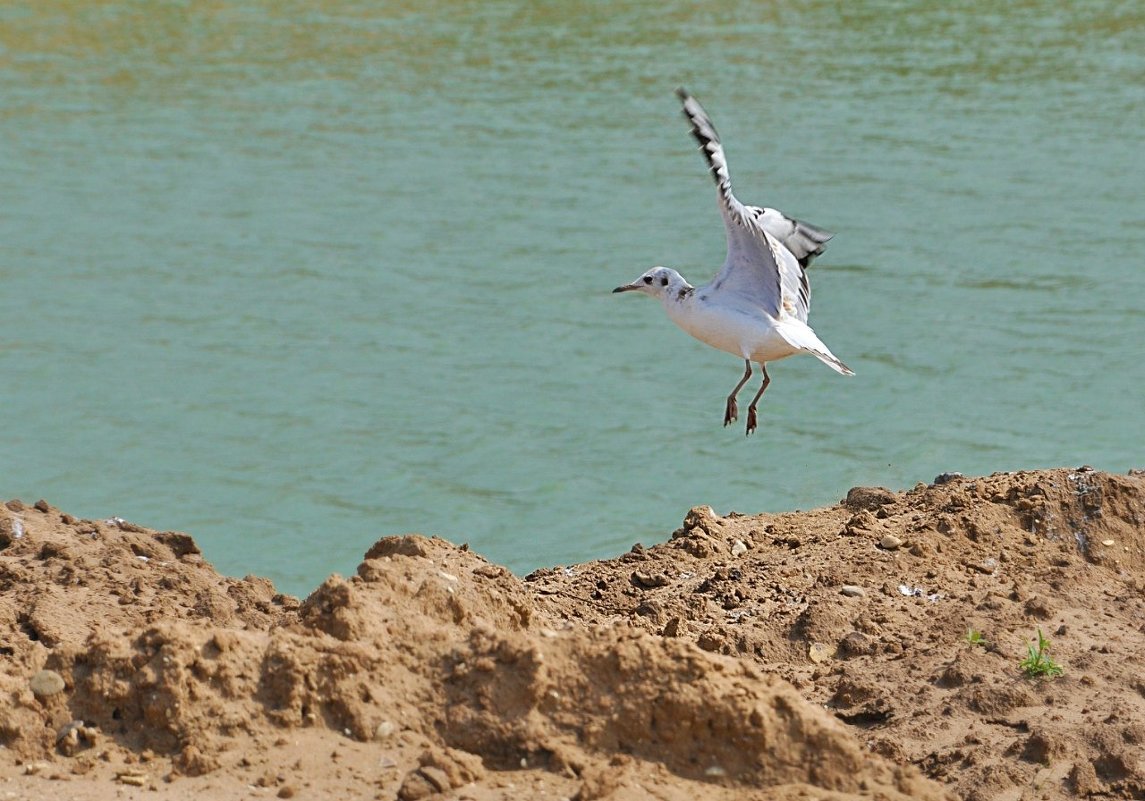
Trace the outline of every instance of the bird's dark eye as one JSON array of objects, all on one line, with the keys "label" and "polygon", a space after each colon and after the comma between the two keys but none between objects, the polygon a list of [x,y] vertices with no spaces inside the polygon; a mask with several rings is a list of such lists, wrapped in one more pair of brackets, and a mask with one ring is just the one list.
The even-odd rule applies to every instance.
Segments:
[{"label": "bird's dark eye", "polygon": [[662,276],[660,282],[661,286],[667,286],[669,282],[667,278]]},{"label": "bird's dark eye", "polygon": [[644,280],[645,284],[651,284],[652,280],[652,276],[645,276],[643,280]]}]

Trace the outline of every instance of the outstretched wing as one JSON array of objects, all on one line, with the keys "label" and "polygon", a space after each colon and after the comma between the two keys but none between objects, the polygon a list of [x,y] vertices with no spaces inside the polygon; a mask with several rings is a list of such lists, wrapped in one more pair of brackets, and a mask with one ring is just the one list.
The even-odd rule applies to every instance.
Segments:
[{"label": "outstretched wing", "polygon": [[809,311],[810,289],[805,271],[795,256],[765,224],[768,210],[743,205],[733,194],[726,158],[719,136],[705,111],[697,101],[681,88],[676,91],[683,104],[684,113],[691,124],[691,133],[698,143],[716,183],[719,204],[727,233],[728,253],[724,266],[709,285],[710,291],[733,292],[749,300],[774,317],[787,313],[805,322]]}]

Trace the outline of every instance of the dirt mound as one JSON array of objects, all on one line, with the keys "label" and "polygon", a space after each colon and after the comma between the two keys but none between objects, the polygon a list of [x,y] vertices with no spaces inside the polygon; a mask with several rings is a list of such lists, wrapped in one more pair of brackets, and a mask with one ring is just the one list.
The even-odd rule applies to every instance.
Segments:
[{"label": "dirt mound", "polygon": [[[410,800],[427,797],[624,799],[867,798],[1140,797],[1145,791],[1145,686],[1139,678],[1145,556],[1145,481],[1082,469],[950,479],[903,493],[856,487],[840,505],[802,514],[721,517],[705,507],[693,509],[670,541],[611,560],[537,572],[523,580],[469,551],[435,538],[387,537],[374,544],[352,578],[331,577],[303,602],[278,594],[267,580],[221,578],[185,534],[148,531],[121,520],[80,521],[41,503],[0,507],[0,656],[0,778],[16,791],[42,794],[44,778],[84,782],[85,797],[112,797],[132,784],[160,796],[250,797],[251,787],[286,798],[302,791]],[[1065,675],[1029,680],[1017,665],[1040,627]]]},{"label": "dirt mound", "polygon": [[[1145,792],[1145,683],[1139,670],[1145,653],[1145,477],[1115,476],[1086,469],[1011,473],[971,479],[955,476],[899,494],[880,488],[854,488],[838,506],[804,513],[721,517],[705,507],[693,509],[669,542],[647,549],[638,546],[618,560],[538,572],[529,577],[546,612],[589,625],[621,625],[694,642],[704,649],[741,658],[791,682],[804,697],[828,707],[870,749],[900,764],[915,764],[968,799],[1089,796],[1140,798]],[[1052,642],[1050,656],[1064,667],[1064,676],[1031,681],[1018,667],[1040,628]]]}]

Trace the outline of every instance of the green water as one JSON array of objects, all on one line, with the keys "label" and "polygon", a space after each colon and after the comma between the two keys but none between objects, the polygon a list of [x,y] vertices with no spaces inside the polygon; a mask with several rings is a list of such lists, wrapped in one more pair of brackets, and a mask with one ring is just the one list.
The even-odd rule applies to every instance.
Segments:
[{"label": "green water", "polygon": [[[1138,2],[709,3],[311,2],[56,2],[0,6],[0,496],[46,499],[72,513],[190,531],[223,572],[266,574],[288,591],[306,593],[330,571],[350,572],[376,537],[411,531],[443,534],[518,570],[603,556],[666,537],[692,504],[751,513],[830,504],[857,483],[905,487],[944,471],[977,472],[1086,463],[1116,472],[1144,464],[1145,402],[1145,8]],[[740,198],[778,207],[838,232],[812,271],[812,325],[858,377],[845,380],[809,357],[776,363],[755,436],[721,426],[724,397],[742,372],[738,361],[687,338],[648,299],[609,293],[653,264],[673,265],[698,284],[723,262],[723,236],[712,187],[672,95],[679,83],[696,92],[723,134]]]}]

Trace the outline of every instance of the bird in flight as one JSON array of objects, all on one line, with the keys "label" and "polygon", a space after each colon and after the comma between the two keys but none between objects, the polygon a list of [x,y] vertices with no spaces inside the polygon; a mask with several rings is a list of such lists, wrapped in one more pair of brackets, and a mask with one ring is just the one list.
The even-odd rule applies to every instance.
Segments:
[{"label": "bird in flight", "polygon": [[855,374],[827,348],[807,323],[811,291],[805,269],[823,250],[832,233],[788,216],[775,209],[744,205],[733,195],[726,157],[718,134],[706,112],[683,88],[677,90],[685,115],[717,185],[717,196],[727,235],[727,259],[718,274],[708,283],[695,288],[674,269],[656,265],[631,283],[614,288],[613,293],[638,291],[660,300],[669,318],[688,334],[713,347],[744,359],[745,373],[725,401],[724,426],[738,419],[737,394],[752,376],[752,361],[762,369],[763,380],[747,411],[746,434],[750,435],[757,427],[757,404],[770,382],[766,364],[799,353],[809,353],[843,376]]}]

